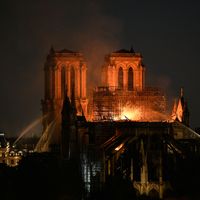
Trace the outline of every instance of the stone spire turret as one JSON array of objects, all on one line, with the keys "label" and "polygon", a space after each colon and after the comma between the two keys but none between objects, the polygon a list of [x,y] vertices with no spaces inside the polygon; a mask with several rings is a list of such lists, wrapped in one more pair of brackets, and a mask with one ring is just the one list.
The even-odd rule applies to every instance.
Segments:
[{"label": "stone spire turret", "polygon": [[175,102],[174,105],[172,113],[172,119],[175,120],[179,120],[177,121],[181,122],[186,125],[189,126],[189,111],[187,102],[185,100],[184,96],[184,92],[183,87],[181,87],[180,94],[178,101],[179,102]]}]

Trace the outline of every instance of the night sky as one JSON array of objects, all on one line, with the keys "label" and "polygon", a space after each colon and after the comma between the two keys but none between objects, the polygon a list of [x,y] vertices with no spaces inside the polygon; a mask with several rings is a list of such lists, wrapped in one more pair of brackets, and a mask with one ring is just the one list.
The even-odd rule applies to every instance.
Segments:
[{"label": "night sky", "polygon": [[142,53],[147,72],[147,85],[156,85],[164,87],[171,98],[179,95],[179,89],[183,86],[185,90],[185,96],[189,104],[191,116],[191,126],[194,127],[200,126],[199,114],[200,112],[200,86],[199,82],[200,66],[199,58],[200,50],[200,1],[196,0],[168,0],[164,1],[148,0],[114,0],[43,0],[19,0],[17,1],[5,0],[0,2],[1,11],[0,13],[1,27],[0,36],[1,40],[0,53],[0,71],[1,79],[0,90],[1,94],[0,103],[0,130],[4,131],[7,135],[19,135],[22,130],[41,115],[41,107],[40,102],[43,97],[44,89],[44,83],[43,65],[52,44],[57,51],[66,48],[71,50],[83,52],[88,62],[88,82],[94,86],[100,83],[99,76],[100,68],[103,62],[104,55],[108,53],[122,48],[130,49],[132,44],[135,51]]}]

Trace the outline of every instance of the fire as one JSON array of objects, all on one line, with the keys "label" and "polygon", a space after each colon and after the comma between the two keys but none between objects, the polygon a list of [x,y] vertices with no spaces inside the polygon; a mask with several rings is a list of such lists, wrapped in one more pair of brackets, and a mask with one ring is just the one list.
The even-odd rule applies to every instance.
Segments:
[{"label": "fire", "polygon": [[123,120],[140,121],[148,121],[152,122],[161,121],[169,121],[170,119],[170,117],[166,114],[153,110],[152,109],[140,106],[132,106],[128,105],[123,107],[120,115],[113,120]]},{"label": "fire", "polygon": [[142,112],[141,108],[137,107],[124,107],[122,111],[120,119],[121,118],[123,120],[127,119],[135,121],[140,121],[142,116]]}]

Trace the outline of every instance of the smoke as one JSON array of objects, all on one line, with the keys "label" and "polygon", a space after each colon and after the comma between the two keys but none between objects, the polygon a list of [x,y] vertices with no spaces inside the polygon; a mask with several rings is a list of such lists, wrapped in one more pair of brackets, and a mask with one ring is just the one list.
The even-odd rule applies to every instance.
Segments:
[{"label": "smoke", "polygon": [[35,119],[41,112],[40,101],[43,96],[44,91],[43,68],[45,60],[51,45],[57,50],[66,48],[72,50],[82,52],[86,58],[88,69],[87,75],[88,83],[91,87],[99,83],[100,73],[104,55],[117,49],[119,45],[121,30],[121,21],[111,16],[104,10],[103,1],[89,1],[91,0],[82,1],[78,0],[70,1],[61,0],[57,1],[52,0],[36,1],[29,1],[21,0],[16,2],[7,1],[3,3],[4,11],[0,14],[5,21],[2,25],[2,48],[0,49],[2,57],[1,63],[3,67],[1,69],[2,80],[1,89],[2,96],[1,101],[1,113],[4,113],[0,121],[0,128],[11,135],[15,135],[22,129]]},{"label": "smoke", "polygon": [[40,47],[42,44],[44,50],[43,55],[47,54],[47,46],[49,49],[52,44],[56,50],[60,50],[65,48],[74,51],[81,52],[86,59],[88,71],[87,72],[87,85],[89,89],[95,86],[100,84],[101,67],[104,61],[104,56],[109,53],[118,50],[121,46],[122,23],[120,19],[108,14],[103,5],[104,1],[76,1],[76,0],[72,2],[68,2],[64,8],[56,8],[52,11],[53,4],[48,3],[48,7],[42,8],[41,12],[45,9],[46,16],[51,16],[50,21],[56,26],[54,27],[48,23],[49,19],[45,17],[41,19],[37,19],[41,28],[37,31],[38,35],[42,36],[42,41],[40,37],[37,41],[40,41]]},{"label": "smoke", "polygon": [[166,98],[167,104],[166,113],[167,111],[168,115],[172,112],[172,110],[175,98],[177,98],[179,94],[176,94],[174,88],[172,79],[168,76],[163,74],[154,73],[153,74],[151,69],[146,69],[148,70],[146,74],[147,81],[146,86],[159,87],[164,93]]},{"label": "smoke", "polygon": [[[44,91],[43,86],[44,82],[43,77],[43,66],[47,55],[51,45],[58,50],[65,48],[83,52],[87,60],[88,70],[88,86],[92,87],[99,84],[100,72],[104,55],[120,48],[126,48],[123,44],[133,43],[135,49],[141,48],[141,53],[145,55],[144,59],[150,60],[151,64],[147,65],[147,76],[154,80],[152,85],[158,85],[163,86],[168,89],[168,93],[175,93],[169,88],[174,88],[177,84],[188,85],[190,94],[189,96],[194,96],[192,105],[196,120],[195,124],[198,124],[198,97],[194,94],[199,88],[195,82],[198,80],[195,66],[198,66],[198,45],[199,39],[198,34],[200,26],[196,26],[199,14],[196,10],[197,6],[193,4],[194,12],[185,12],[188,7],[186,4],[177,4],[173,3],[173,9],[171,9],[170,4],[160,13],[157,8],[152,3],[143,4],[139,1],[129,1],[125,3],[116,1],[94,0],[75,0],[71,1],[61,0],[54,0],[30,1],[24,0],[14,1],[9,0],[0,2],[3,9],[1,13],[1,30],[0,34],[1,42],[1,66],[0,70],[1,78],[1,83],[0,87],[1,95],[1,110],[0,128],[11,135],[18,132],[25,127],[39,115],[41,114],[40,107],[40,100],[43,96]],[[168,78],[158,74],[152,77],[148,75],[150,71],[158,71],[163,74],[169,71],[169,77],[172,77],[173,82]],[[191,66],[190,73],[191,80],[187,83],[188,71],[188,62]],[[162,67],[158,67],[153,70],[154,63],[163,63]],[[181,23],[185,20],[186,23]]]},{"label": "smoke", "polygon": [[83,5],[83,16],[80,25],[75,32],[72,33],[73,37],[73,45],[80,49],[84,54],[86,58],[87,62],[88,70],[88,86],[92,86],[99,85],[100,80],[101,66],[103,63],[105,54],[109,53],[117,49],[120,45],[120,39],[119,41],[121,30],[122,30],[122,26],[119,20],[110,16],[106,15],[104,12],[101,4],[93,1],[89,1],[89,3]]}]

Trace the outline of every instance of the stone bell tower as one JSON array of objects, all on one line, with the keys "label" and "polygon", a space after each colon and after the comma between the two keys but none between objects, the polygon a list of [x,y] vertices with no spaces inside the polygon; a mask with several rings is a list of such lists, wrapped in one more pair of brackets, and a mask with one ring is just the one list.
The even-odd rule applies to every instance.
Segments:
[{"label": "stone bell tower", "polygon": [[81,115],[84,114],[87,118],[87,107],[88,101],[86,95],[86,69],[87,71],[86,63],[82,54],[77,52],[69,51],[71,50],[64,49],[60,51],[55,51],[52,46],[49,52],[44,66],[45,80],[45,91],[44,98],[42,101],[42,109],[44,118],[43,122],[43,126],[44,132],[51,123],[55,123],[54,127],[54,131],[52,131],[52,136],[48,136],[52,138],[53,143],[59,143],[60,139],[61,115],[61,111],[66,92],[71,102],[72,99],[72,93],[75,101],[77,111],[77,115]]},{"label": "stone bell tower", "polygon": [[105,86],[110,87],[108,88],[112,90],[133,91],[142,91],[145,87],[145,68],[143,64],[142,63],[142,58],[141,54],[137,53],[134,52],[133,48],[129,49],[131,50],[122,49],[105,56],[105,62],[102,68],[102,85]]}]

